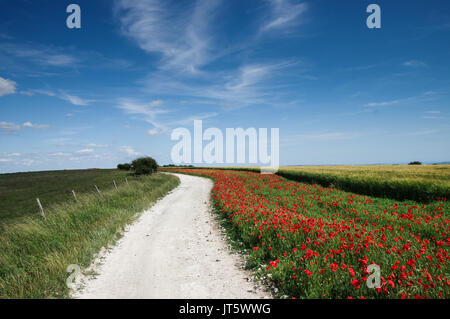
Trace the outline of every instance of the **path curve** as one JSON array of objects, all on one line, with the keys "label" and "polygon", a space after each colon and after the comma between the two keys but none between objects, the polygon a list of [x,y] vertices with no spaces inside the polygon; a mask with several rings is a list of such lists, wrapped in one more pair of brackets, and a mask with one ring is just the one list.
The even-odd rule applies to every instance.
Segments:
[{"label": "path curve", "polygon": [[209,198],[213,183],[210,179],[174,173],[180,180],[180,185],[140,216],[138,220],[128,227],[124,235],[113,248],[99,255],[92,267],[97,274],[95,278],[84,277],[85,288],[71,295],[75,298],[158,298],[183,299],[206,298],[229,299],[270,298],[269,294],[255,284],[241,267],[242,261],[239,256],[231,254],[210,210]]}]

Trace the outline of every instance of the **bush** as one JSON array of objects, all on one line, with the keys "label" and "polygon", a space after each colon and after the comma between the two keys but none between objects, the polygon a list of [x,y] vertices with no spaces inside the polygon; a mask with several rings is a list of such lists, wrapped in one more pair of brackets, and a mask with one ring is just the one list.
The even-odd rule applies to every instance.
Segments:
[{"label": "bush", "polygon": [[131,164],[126,163],[124,164],[118,164],[117,167],[119,170],[124,170],[128,171],[131,170]]},{"label": "bush", "polygon": [[133,160],[131,164],[131,168],[134,170],[136,175],[149,175],[153,173],[157,172],[158,166],[157,162],[152,158],[150,157],[144,157]]},{"label": "bush", "polygon": [[421,165],[423,164],[419,161],[414,161],[412,162],[411,162],[407,165]]}]

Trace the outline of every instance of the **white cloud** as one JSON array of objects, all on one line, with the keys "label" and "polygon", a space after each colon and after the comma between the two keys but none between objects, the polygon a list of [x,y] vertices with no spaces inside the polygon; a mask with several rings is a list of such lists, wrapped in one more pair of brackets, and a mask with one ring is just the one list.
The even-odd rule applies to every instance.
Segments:
[{"label": "white cloud", "polygon": [[440,119],[443,117],[435,116],[424,116],[421,118],[426,119]]},{"label": "white cloud", "polygon": [[440,131],[434,129],[430,129],[428,130],[424,130],[413,132],[406,134],[407,135],[412,136],[416,136],[429,135],[436,134]]},{"label": "white cloud", "polygon": [[16,93],[16,82],[0,77],[0,97],[3,96]]},{"label": "white cloud", "polygon": [[306,3],[293,3],[296,1],[284,0],[270,0],[271,10],[270,18],[266,22],[260,29],[264,32],[278,29],[282,29],[296,25],[301,22],[299,18],[307,11],[308,7]]},{"label": "white cloud", "polygon": [[155,127],[147,131],[147,135],[148,134],[153,136],[154,135],[159,135],[164,134],[165,130],[161,129],[163,128],[157,127]]},{"label": "white cloud", "polygon": [[427,111],[424,113],[429,114],[439,114],[442,112],[438,111]]},{"label": "white cloud", "polygon": [[14,124],[15,123],[5,122],[0,122],[0,131],[9,132],[19,131],[21,129],[20,125]]},{"label": "white cloud", "polygon": [[402,102],[402,100],[390,100],[392,101],[377,102],[373,102],[365,104],[365,106],[370,107],[372,107],[385,106],[398,104]]},{"label": "white cloud", "polygon": [[425,67],[428,65],[422,61],[418,60],[410,60],[403,63],[403,66],[412,67]]},{"label": "white cloud", "polygon": [[166,110],[158,109],[157,106],[151,106],[147,104],[138,102],[130,99],[121,99],[116,107],[122,110],[127,114],[130,114],[145,115],[146,119],[148,120],[152,120],[154,119],[156,115],[168,113],[168,111]]},{"label": "white cloud", "polygon": [[82,155],[89,155],[94,153],[94,150],[92,149],[83,149],[76,151],[75,154]]},{"label": "white cloud", "polygon": [[110,146],[105,144],[100,144],[91,143],[84,145],[89,148],[106,148]]},{"label": "white cloud", "polygon": [[89,101],[81,98],[77,96],[71,95],[68,94],[63,92],[60,96],[61,99],[65,100],[74,105],[79,106],[85,106],[89,104]]},{"label": "white cloud", "polygon": [[161,100],[154,100],[156,101],[152,101],[147,104],[152,107],[157,107],[163,104],[163,101]]},{"label": "white cloud", "polygon": [[49,125],[38,124],[34,124],[30,122],[26,122],[21,125],[15,124],[16,123],[4,122],[0,122],[0,131],[12,133],[11,132],[21,131],[20,130],[25,128],[38,129],[46,129],[50,127]]},{"label": "white cloud", "polygon": [[142,154],[138,152],[132,147],[130,146],[121,146],[120,148],[119,146],[119,151],[127,155],[128,157],[139,156]]},{"label": "white cloud", "polygon": [[45,129],[49,128],[49,125],[34,124],[30,122],[26,122],[21,126],[24,128],[41,129]]}]

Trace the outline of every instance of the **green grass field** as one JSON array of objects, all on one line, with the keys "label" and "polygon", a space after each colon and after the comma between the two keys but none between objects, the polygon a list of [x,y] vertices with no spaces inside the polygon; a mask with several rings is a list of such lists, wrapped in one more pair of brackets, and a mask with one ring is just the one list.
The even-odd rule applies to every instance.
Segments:
[{"label": "green grass field", "polygon": [[[450,165],[367,165],[365,166],[298,166],[280,167],[277,174],[288,179],[300,182],[312,184],[318,184],[326,187],[331,186],[342,190],[359,194],[401,200],[413,200],[419,202],[431,202],[437,200],[438,197],[443,197],[450,198]],[[259,168],[249,167],[236,167],[231,169],[254,171],[259,171]]]},{"label": "green grass field", "polygon": [[[10,204],[15,203],[14,198],[25,200],[30,197],[41,196],[44,200],[46,219],[42,218],[31,205],[23,204],[22,210],[15,208],[14,213],[10,213],[0,221],[3,229],[0,235],[0,298],[64,298],[69,296],[66,280],[68,276],[67,267],[72,264],[79,265],[82,269],[89,266],[95,253],[99,252],[101,248],[110,244],[120,237],[123,228],[167,193],[179,184],[178,178],[164,174],[155,174],[134,179],[130,177],[128,186],[125,182],[119,183],[117,191],[112,184],[113,177],[118,182],[125,177],[124,173],[114,170],[91,171],[78,171],[30,173],[30,183],[26,178],[28,173],[2,175],[2,187],[9,185],[7,198]],[[81,191],[77,194],[78,203],[65,194],[71,190],[76,181]],[[94,181],[102,191],[101,196],[92,190]],[[2,200],[2,207],[9,208]]]},{"label": "green grass field", "polygon": [[75,201],[71,190],[75,190],[77,196],[86,193],[96,192],[94,184],[102,191],[114,188],[113,181],[114,179],[117,185],[125,184],[125,177],[130,181],[134,178],[127,172],[121,171],[114,169],[107,170],[93,169],[87,170],[75,170],[53,171],[21,173],[5,174],[0,174],[0,223],[9,223],[23,217],[36,215],[40,212],[35,198],[40,199],[44,209],[56,203],[62,203],[68,201]]}]

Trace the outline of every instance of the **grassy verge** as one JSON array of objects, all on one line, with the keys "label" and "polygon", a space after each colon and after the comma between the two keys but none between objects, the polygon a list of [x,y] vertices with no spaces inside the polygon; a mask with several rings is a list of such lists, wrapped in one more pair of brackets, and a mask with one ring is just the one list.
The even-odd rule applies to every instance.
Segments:
[{"label": "grassy verge", "polygon": [[179,181],[176,177],[164,174],[151,175],[121,186],[117,190],[113,189],[102,192],[102,197],[93,193],[80,195],[78,203],[68,202],[54,205],[46,211],[47,219],[45,220],[37,216],[21,219],[20,223],[10,224],[6,226],[0,238],[0,298],[63,298],[68,297],[68,289],[65,282],[69,274],[66,271],[69,264],[76,264],[82,267],[86,267],[91,263],[93,255],[106,245],[118,239],[125,225],[133,221],[139,213],[146,209],[172,189],[178,185]]},{"label": "grassy verge", "polygon": [[85,170],[69,170],[17,173],[9,174],[0,174],[0,222],[4,224],[16,222],[18,218],[39,214],[39,210],[36,201],[38,197],[45,208],[57,203],[74,200],[71,190],[75,190],[76,194],[96,192],[94,184],[102,191],[114,188],[113,181],[118,185],[126,184],[125,177],[130,181],[135,178],[127,172],[114,169],[89,169]]}]

